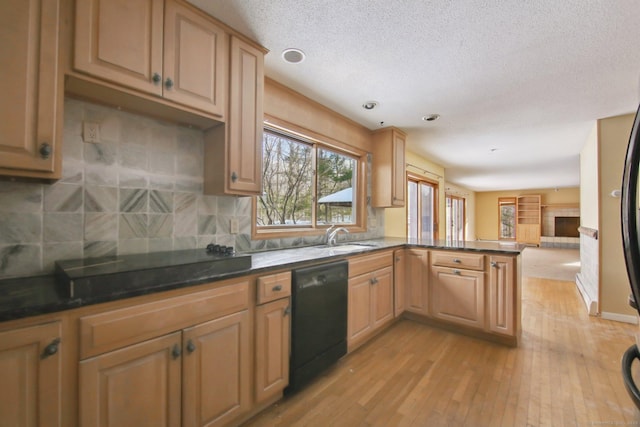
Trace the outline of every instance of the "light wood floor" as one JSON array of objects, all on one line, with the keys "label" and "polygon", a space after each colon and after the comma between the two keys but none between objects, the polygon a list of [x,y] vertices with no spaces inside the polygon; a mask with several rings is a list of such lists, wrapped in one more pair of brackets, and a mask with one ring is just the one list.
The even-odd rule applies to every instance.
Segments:
[{"label": "light wood floor", "polygon": [[625,392],[620,373],[621,354],[635,341],[636,326],[587,316],[574,283],[534,278],[523,278],[523,334],[521,347],[514,349],[443,331],[405,320],[401,321],[359,350],[343,359],[327,373],[296,395],[286,398],[248,422],[246,426],[504,426],[561,426],[640,425],[640,415]]}]

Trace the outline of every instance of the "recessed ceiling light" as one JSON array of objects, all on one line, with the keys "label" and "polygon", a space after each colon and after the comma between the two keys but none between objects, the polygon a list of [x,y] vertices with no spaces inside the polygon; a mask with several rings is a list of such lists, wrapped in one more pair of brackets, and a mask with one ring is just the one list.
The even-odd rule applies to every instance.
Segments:
[{"label": "recessed ceiling light", "polygon": [[285,61],[289,63],[295,64],[303,62],[306,56],[302,50],[295,48],[286,49],[282,52],[282,56]]},{"label": "recessed ceiling light", "polygon": [[368,101],[364,103],[363,102],[362,107],[367,110],[371,110],[377,107],[378,106],[378,102],[374,101]]},{"label": "recessed ceiling light", "polygon": [[421,117],[424,122],[425,121],[429,122],[434,121],[440,118],[440,115],[438,114],[432,114]]}]

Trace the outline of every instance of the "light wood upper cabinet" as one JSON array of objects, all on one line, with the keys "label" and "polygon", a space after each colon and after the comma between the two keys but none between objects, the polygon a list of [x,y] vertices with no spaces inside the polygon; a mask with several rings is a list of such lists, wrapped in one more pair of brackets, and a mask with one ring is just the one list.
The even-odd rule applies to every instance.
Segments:
[{"label": "light wood upper cabinet", "polygon": [[90,0],[76,0],[75,8],[74,68],[94,76],[136,89],[162,96],[164,0],[114,0],[110,1]]},{"label": "light wood upper cabinet", "polygon": [[205,133],[205,159],[204,190],[205,194],[260,195],[262,187],[262,156],[264,73],[264,53],[241,39],[231,36],[229,116],[226,125],[217,127]]},{"label": "light wood upper cabinet", "polygon": [[76,0],[73,69],[104,80],[149,94],[160,96],[177,103],[200,110],[224,120],[226,108],[228,37],[224,30],[204,14],[181,1],[171,0]]},{"label": "light wood upper cabinet", "polygon": [[62,427],[61,410],[61,358],[60,354],[62,350],[60,321],[40,325],[18,329],[0,333],[0,378],[2,378],[2,387],[0,393],[0,425],[15,427]]},{"label": "light wood upper cabinet", "polygon": [[373,177],[372,188],[372,206],[377,207],[401,207],[405,205],[405,190],[406,186],[405,167],[405,153],[406,135],[397,128],[391,127],[376,131],[373,136],[373,146],[372,173]]},{"label": "light wood upper cabinet", "polygon": [[220,117],[225,117],[227,94],[228,36],[222,28],[216,25],[209,19],[178,2],[171,0],[166,0],[165,7],[164,58],[164,97],[173,101],[199,109]]},{"label": "light wood upper cabinet", "polygon": [[0,2],[0,37],[2,41],[0,51],[0,112],[0,175],[56,179],[61,177],[62,76],[59,69],[59,52],[58,48],[60,0],[23,0],[15,2],[6,1]]}]

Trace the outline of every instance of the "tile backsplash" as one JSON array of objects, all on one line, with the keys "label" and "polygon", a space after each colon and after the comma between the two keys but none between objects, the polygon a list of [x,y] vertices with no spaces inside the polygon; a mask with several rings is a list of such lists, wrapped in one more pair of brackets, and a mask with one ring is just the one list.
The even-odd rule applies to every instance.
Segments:
[{"label": "tile backsplash", "polygon": [[[52,273],[55,260],[185,249],[203,248],[210,242],[233,246],[238,250],[289,247],[319,243],[323,236],[251,241],[251,197],[208,196],[202,195],[204,139],[201,131],[94,104],[67,98],[65,102],[63,156],[63,179],[53,184],[0,181],[0,279]],[[384,233],[383,210],[368,207],[368,232],[350,235],[350,239],[380,238]],[[100,127],[100,143],[84,143],[82,137],[83,121],[98,123]],[[236,219],[239,224],[239,234],[230,234],[230,219]]]}]

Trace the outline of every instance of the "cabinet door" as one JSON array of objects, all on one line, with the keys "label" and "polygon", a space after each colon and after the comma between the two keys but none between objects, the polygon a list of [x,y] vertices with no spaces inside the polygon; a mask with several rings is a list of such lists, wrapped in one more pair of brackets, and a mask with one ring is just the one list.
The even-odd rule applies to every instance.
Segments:
[{"label": "cabinet door", "polygon": [[405,206],[405,189],[406,185],[405,168],[405,137],[396,131],[394,130],[393,134],[392,153],[393,160],[392,163],[392,206]]},{"label": "cabinet door", "polygon": [[484,313],[484,272],[465,270],[459,270],[450,268],[433,266],[430,286],[431,294],[431,313],[434,317],[454,323],[481,329],[485,326]]},{"label": "cabinet door", "polygon": [[394,298],[393,285],[392,268],[389,267],[372,272],[372,309],[372,326],[374,330],[391,320],[394,316]]},{"label": "cabinet door", "polygon": [[488,321],[488,329],[493,332],[510,335],[514,335],[514,285],[514,260],[512,257],[500,256],[490,256],[488,300],[487,308],[489,312]]},{"label": "cabinet door", "polygon": [[162,78],[163,8],[164,0],[76,0],[76,8],[74,58],[74,68],[78,70],[115,83],[146,92],[158,95],[162,94]]},{"label": "cabinet door", "polygon": [[[60,176],[61,154],[56,140],[61,114],[61,87],[58,75],[58,23],[60,4],[59,0],[23,0],[15,2],[7,1],[0,2],[0,64],[0,94],[0,117],[0,174],[56,178]],[[49,154],[45,154],[47,147],[42,144],[48,144]]]},{"label": "cabinet door", "polygon": [[180,426],[181,396],[181,362],[180,358],[181,334],[178,332],[81,361],[79,369],[79,403],[80,425],[84,427],[159,426]]},{"label": "cabinet door", "polygon": [[187,106],[199,109],[224,119],[226,107],[228,38],[224,30],[194,10],[172,0],[167,0],[165,8],[164,53],[163,61],[164,77],[164,97]]},{"label": "cabinet door", "polygon": [[0,333],[0,378],[2,378],[2,387],[0,391],[0,427],[62,426],[60,410],[61,402],[61,365],[60,348],[53,354],[45,357],[45,348],[61,337],[61,326],[59,321]]},{"label": "cabinet door", "polygon": [[289,380],[290,319],[289,313],[290,301],[288,297],[265,304],[256,307],[256,363],[255,382],[256,402],[260,403],[281,393],[288,384]]},{"label": "cabinet door", "polygon": [[372,330],[371,317],[371,309],[372,303],[371,296],[371,277],[368,273],[349,279],[348,300],[348,346],[350,349],[361,340],[365,338]]},{"label": "cabinet door", "polygon": [[373,135],[373,148],[372,179],[373,181],[372,206],[377,207],[399,207],[405,205],[405,190],[406,186],[405,165],[405,135],[397,128],[391,127],[376,131]]},{"label": "cabinet door", "polygon": [[428,251],[421,249],[408,249],[406,252],[406,310],[412,312],[425,315],[429,315],[428,297],[429,281],[428,258]]},{"label": "cabinet door", "polygon": [[230,93],[229,116],[227,124],[228,174],[227,179],[229,192],[239,194],[260,194],[262,186],[262,138],[263,130],[264,56],[263,52],[235,37],[231,37],[230,68]]},{"label": "cabinet door", "polygon": [[183,330],[184,349],[183,362],[183,426],[216,426],[225,425],[249,409],[251,396],[250,384],[251,353],[249,312],[246,310]]},{"label": "cabinet door", "polygon": [[405,309],[406,269],[406,254],[404,249],[394,251],[395,262],[394,269],[394,316],[397,317],[403,313]]}]

